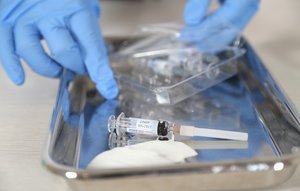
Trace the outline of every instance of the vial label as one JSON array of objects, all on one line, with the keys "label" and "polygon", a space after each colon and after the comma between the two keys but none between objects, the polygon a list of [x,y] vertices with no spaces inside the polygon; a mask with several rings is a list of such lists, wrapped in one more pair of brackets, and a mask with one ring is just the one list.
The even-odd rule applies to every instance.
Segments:
[{"label": "vial label", "polygon": [[148,120],[136,118],[130,118],[131,123],[130,127],[127,128],[127,132],[130,133],[136,134],[153,135],[157,135],[158,125],[159,122],[156,120]]}]

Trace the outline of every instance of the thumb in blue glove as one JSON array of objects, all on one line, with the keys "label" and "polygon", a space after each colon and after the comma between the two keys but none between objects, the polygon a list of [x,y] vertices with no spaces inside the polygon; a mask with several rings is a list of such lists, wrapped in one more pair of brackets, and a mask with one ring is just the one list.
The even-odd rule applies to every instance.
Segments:
[{"label": "thumb in blue glove", "polygon": [[[99,6],[97,0],[32,0],[28,1],[20,0],[1,0],[0,5],[0,61],[9,77],[15,84],[20,85],[24,83],[25,75],[19,60],[21,57],[36,73],[49,77],[59,77],[63,67],[80,74],[89,74],[93,82],[95,82],[98,90],[106,99],[114,98],[118,93],[118,88],[109,64],[103,39],[98,24]],[[51,54],[47,55],[40,43],[40,38],[44,38],[50,50]]]},{"label": "thumb in blue glove", "polygon": [[[220,26],[225,24],[229,24],[233,26],[237,29],[239,29],[235,31],[240,31],[244,29],[248,23],[258,10],[260,0],[226,0],[220,1],[221,3],[220,7],[208,15],[208,10],[211,4],[211,0],[188,0],[185,8],[184,15],[184,19],[186,24],[190,26],[196,26],[200,28],[205,28],[209,34],[209,29]],[[232,42],[237,34],[230,31],[230,33],[226,38],[220,39],[224,44],[228,44]]]}]

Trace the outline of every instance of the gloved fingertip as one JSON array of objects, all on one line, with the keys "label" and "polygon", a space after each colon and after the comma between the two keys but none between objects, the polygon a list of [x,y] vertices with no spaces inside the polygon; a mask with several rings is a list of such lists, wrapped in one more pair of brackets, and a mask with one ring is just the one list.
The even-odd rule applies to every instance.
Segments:
[{"label": "gloved fingertip", "polygon": [[14,84],[18,86],[20,86],[24,84],[25,80],[24,78],[20,78],[13,80]]},{"label": "gloved fingertip", "polygon": [[61,68],[59,69],[54,72],[53,72],[51,77],[55,78],[59,78],[61,75],[63,71],[63,69]]},{"label": "gloved fingertip", "polygon": [[185,24],[190,25],[197,25],[201,23],[206,14],[211,2],[211,0],[188,0],[185,7],[184,12],[184,18]]},{"label": "gloved fingertip", "polygon": [[[25,77],[24,72],[21,68],[20,71],[16,71],[13,75],[9,75],[9,77],[14,84],[18,86],[19,86],[23,85],[25,81]],[[17,68],[16,70],[18,70]]]},{"label": "gloved fingertip", "polygon": [[110,82],[105,84],[101,83],[97,84],[96,86],[98,90],[104,98],[111,100],[109,99],[115,99],[113,98],[117,97],[118,93],[119,93],[119,89],[117,84],[115,80],[116,79],[113,79],[109,81]]},{"label": "gloved fingertip", "polygon": [[53,78],[57,78],[60,77],[63,70],[62,67],[61,67],[55,62],[51,60],[49,64],[48,65],[48,69],[44,71],[49,71],[46,73],[49,73],[44,75],[46,75]]},{"label": "gloved fingertip", "polygon": [[184,12],[184,21],[186,25],[197,25],[199,23],[199,19],[196,17],[195,16],[188,6],[189,5],[187,5]]}]

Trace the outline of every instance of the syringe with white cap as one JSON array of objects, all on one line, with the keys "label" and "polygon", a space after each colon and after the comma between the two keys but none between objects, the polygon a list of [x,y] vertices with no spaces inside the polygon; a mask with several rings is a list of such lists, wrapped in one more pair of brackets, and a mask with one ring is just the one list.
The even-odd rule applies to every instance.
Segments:
[{"label": "syringe with white cap", "polygon": [[121,113],[116,119],[113,115],[109,117],[108,124],[108,128],[109,132],[116,131],[117,136],[122,136],[127,133],[130,134],[135,134],[155,136],[169,136],[170,134],[175,135],[188,136],[193,137],[197,136],[198,137],[203,137],[223,139],[243,141],[248,141],[248,133],[242,132],[222,130],[213,129],[205,128],[200,128],[192,126],[187,126],[174,123],[166,121],[137,118],[126,117],[124,113]]}]

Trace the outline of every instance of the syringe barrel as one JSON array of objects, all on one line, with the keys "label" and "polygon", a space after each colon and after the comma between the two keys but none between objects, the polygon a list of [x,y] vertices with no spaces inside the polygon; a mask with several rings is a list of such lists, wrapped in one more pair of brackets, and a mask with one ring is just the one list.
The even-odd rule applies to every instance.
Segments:
[{"label": "syringe barrel", "polygon": [[109,117],[108,124],[108,128],[110,132],[116,131],[117,135],[122,135],[126,133],[133,134],[147,135],[158,136],[165,136],[168,134],[169,130],[169,123],[165,121],[154,120],[138,118],[130,118],[126,117],[124,113],[121,113],[117,118],[116,120],[114,116]]}]

